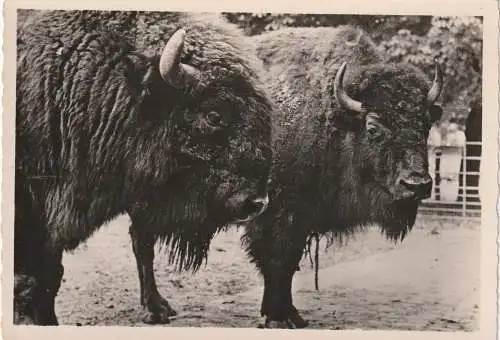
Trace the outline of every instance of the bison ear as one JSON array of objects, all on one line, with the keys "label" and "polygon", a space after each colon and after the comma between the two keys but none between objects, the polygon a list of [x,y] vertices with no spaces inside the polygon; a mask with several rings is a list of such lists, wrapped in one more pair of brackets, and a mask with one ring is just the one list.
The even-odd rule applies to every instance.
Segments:
[{"label": "bison ear", "polygon": [[429,109],[429,113],[431,118],[432,123],[436,122],[436,121],[440,120],[443,113],[441,106],[437,105],[431,105]]},{"label": "bison ear", "polygon": [[184,29],[179,29],[169,39],[165,46],[159,61],[159,68],[160,74],[164,81],[165,81],[176,88],[180,89],[184,88],[198,80],[200,75],[200,71],[194,67],[181,63],[180,58],[183,50],[186,33]]}]

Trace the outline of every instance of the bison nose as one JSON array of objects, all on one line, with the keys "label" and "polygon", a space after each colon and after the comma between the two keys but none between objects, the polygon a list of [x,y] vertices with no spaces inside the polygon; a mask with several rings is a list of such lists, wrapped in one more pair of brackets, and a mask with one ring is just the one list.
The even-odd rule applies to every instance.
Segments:
[{"label": "bison nose", "polygon": [[269,198],[267,194],[265,197],[251,198],[247,198],[243,203],[239,215],[237,216],[238,220],[237,223],[243,223],[251,221],[263,213],[266,209],[269,203]]},{"label": "bison nose", "polygon": [[432,189],[432,180],[428,173],[423,174],[414,172],[409,175],[399,179],[399,184],[403,190],[402,196],[405,198],[411,198],[419,200],[425,199],[430,197]]}]

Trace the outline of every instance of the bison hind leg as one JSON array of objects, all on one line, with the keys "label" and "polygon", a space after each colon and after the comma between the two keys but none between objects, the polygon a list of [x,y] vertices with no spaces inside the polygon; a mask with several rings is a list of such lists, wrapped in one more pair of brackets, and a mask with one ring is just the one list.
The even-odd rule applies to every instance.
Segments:
[{"label": "bison hind leg", "polygon": [[20,325],[23,324],[37,324],[33,313],[32,308],[35,291],[37,284],[37,280],[32,276],[16,273],[14,276],[14,324]]},{"label": "bison hind leg", "polygon": [[[34,254],[31,263],[38,266],[25,265],[24,268],[16,268],[14,290],[14,323],[19,324],[58,325],[58,321],[55,312],[55,299],[59,290],[64,271],[62,264],[62,251],[55,254],[51,252],[46,252],[42,254]],[[37,255],[38,259],[34,259]]]},{"label": "bison hind leg", "polygon": [[16,205],[14,247],[14,323],[31,323],[39,325],[58,325],[55,309],[55,299],[60,287],[64,271],[62,263],[63,250],[47,241],[47,226],[41,216],[40,209],[26,193],[25,188],[19,185],[16,189]]}]

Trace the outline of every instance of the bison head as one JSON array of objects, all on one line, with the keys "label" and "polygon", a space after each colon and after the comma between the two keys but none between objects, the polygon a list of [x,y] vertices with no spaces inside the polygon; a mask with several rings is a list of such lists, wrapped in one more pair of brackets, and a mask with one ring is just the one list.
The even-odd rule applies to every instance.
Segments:
[{"label": "bison head", "polygon": [[146,95],[141,108],[145,133],[133,161],[136,175],[141,177],[141,183],[152,186],[142,191],[146,197],[134,197],[134,211],[146,215],[156,225],[170,224],[198,226],[205,225],[204,230],[215,228],[228,224],[248,222],[263,212],[268,203],[267,184],[272,155],[271,146],[270,102],[262,89],[254,70],[243,56],[236,57],[240,51],[233,51],[234,47],[226,44],[227,56],[224,50],[210,51],[210,46],[204,46],[204,50],[197,53],[217,54],[217,58],[212,56],[206,57],[205,64],[193,66],[181,61],[186,35],[185,30],[178,30],[167,42],[161,55],[152,62],[147,79]]},{"label": "bison head", "polygon": [[337,73],[334,85],[334,94],[338,105],[354,119],[355,133],[355,157],[365,191],[379,209],[373,215],[383,216],[382,221],[387,224],[388,216],[412,225],[414,220],[419,201],[430,196],[432,185],[432,180],[428,173],[427,140],[430,128],[433,122],[440,119],[442,112],[441,108],[434,104],[443,87],[442,72],[436,62],[434,83],[429,87],[425,77],[417,69],[407,65],[375,65],[363,67],[353,72],[350,83],[353,96],[349,96],[343,85],[346,64],[344,63]]}]

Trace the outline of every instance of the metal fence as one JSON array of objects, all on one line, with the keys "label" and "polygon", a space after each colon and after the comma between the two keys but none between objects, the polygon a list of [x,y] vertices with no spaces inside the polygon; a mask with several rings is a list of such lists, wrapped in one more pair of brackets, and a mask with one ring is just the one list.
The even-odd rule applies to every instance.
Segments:
[{"label": "metal fence", "polygon": [[433,193],[431,197],[423,201],[419,210],[419,213],[446,216],[451,216],[470,217],[477,218],[481,216],[481,205],[479,189],[479,181],[480,173],[479,168],[481,157],[475,155],[481,155],[481,142],[466,142],[466,146],[460,147],[437,146],[430,154],[429,159],[431,176],[434,180]]}]

